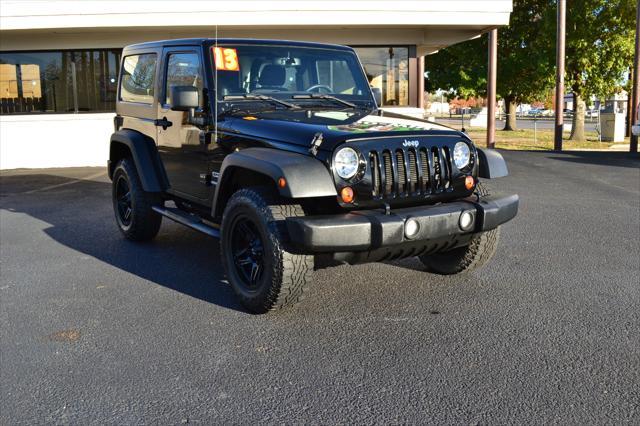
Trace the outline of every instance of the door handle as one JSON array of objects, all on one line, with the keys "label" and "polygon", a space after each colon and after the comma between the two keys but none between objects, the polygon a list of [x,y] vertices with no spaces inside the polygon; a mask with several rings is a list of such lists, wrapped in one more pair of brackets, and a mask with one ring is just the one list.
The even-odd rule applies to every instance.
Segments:
[{"label": "door handle", "polygon": [[155,126],[160,127],[164,130],[168,129],[167,128],[172,126],[172,122],[166,119],[168,118],[164,117],[162,119],[158,119],[154,120],[154,122]]}]

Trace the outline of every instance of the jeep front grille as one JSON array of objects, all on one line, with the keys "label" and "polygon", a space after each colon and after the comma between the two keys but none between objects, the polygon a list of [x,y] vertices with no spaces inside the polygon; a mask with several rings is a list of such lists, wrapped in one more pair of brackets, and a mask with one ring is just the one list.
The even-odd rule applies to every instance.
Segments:
[{"label": "jeep front grille", "polygon": [[451,187],[451,157],[448,147],[443,147],[398,149],[394,151],[388,149],[369,151],[369,165],[371,169],[372,187],[372,194],[374,198],[394,198],[400,196],[413,196],[434,194],[442,192]]}]

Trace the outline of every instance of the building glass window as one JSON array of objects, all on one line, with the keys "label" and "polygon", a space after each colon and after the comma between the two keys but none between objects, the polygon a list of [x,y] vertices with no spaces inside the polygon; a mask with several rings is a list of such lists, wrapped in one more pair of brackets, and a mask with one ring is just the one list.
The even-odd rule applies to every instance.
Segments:
[{"label": "building glass window", "polygon": [[381,89],[382,95],[383,106],[409,106],[409,49],[406,47],[390,47],[355,47],[354,48],[364,67],[368,79],[371,86]]},{"label": "building glass window", "polygon": [[149,104],[153,104],[156,63],[156,54],[144,54],[140,55],[133,55],[125,57],[123,61],[122,72],[122,78],[120,94],[121,100],[128,102],[132,102]]},{"label": "building glass window", "polygon": [[117,49],[98,49],[90,50],[39,52],[0,52],[0,114],[99,112],[112,112],[115,108],[117,76],[121,50]]},{"label": "building glass window", "polygon": [[[121,49],[94,49],[90,50],[39,51],[27,52],[0,52],[0,114],[102,112],[115,112],[115,104]],[[382,90],[383,106],[409,106],[409,48],[400,46],[377,46],[373,47],[354,47],[363,65],[370,84]],[[131,80],[133,75],[124,70],[123,83],[128,79],[122,94],[123,100],[149,103],[153,95],[153,83],[154,73],[147,74],[151,67],[155,70],[156,55],[144,55],[136,80]],[[322,68],[330,67],[335,72],[340,72],[342,65],[338,63],[331,65],[327,63],[317,65]],[[349,93],[349,85],[335,89],[341,93]],[[137,64],[129,64],[129,68],[135,69]]]},{"label": "building glass window", "polygon": [[347,61],[338,59],[334,60],[317,61],[316,63],[318,79],[318,84],[327,86],[332,89],[333,93],[352,95],[357,95],[357,84],[354,79],[352,72]]}]

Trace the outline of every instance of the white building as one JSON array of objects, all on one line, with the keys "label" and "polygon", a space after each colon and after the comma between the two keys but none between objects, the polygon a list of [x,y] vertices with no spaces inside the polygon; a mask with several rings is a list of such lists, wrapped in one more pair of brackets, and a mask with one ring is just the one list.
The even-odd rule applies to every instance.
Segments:
[{"label": "white building", "polygon": [[190,37],[224,37],[290,39],[346,44],[355,47],[372,84],[382,89],[384,106],[391,108],[422,108],[423,56],[449,45],[475,37],[491,29],[508,24],[512,0],[422,0],[400,1],[359,0],[183,1],[73,1],[65,0],[31,1],[0,0],[0,168],[81,166],[104,165],[107,159],[109,136],[111,132],[121,48],[128,44],[149,40]]}]

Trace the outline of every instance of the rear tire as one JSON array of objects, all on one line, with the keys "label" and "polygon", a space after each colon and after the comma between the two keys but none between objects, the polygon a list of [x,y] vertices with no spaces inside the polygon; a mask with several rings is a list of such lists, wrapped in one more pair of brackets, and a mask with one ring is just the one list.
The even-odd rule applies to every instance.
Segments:
[{"label": "rear tire", "polygon": [[133,241],[147,241],[153,239],[157,234],[161,226],[162,216],[152,210],[153,206],[162,203],[159,194],[144,191],[141,184],[136,168],[131,159],[126,158],[119,161],[114,169],[112,185],[112,197],[117,226],[126,238]]},{"label": "rear tire", "polygon": [[498,244],[500,231],[499,227],[489,231],[474,235],[469,245],[456,248],[452,250],[433,254],[420,256],[419,258],[426,267],[429,272],[444,275],[449,275],[469,272],[483,267],[493,256],[496,250]]},{"label": "rear tire", "polygon": [[293,305],[302,299],[304,290],[311,280],[314,267],[313,256],[292,253],[288,244],[289,240],[285,222],[286,217],[305,216],[300,205],[277,204],[270,192],[259,187],[238,190],[230,199],[224,211],[221,229],[221,249],[223,264],[230,284],[244,307],[255,313],[264,313]]}]

